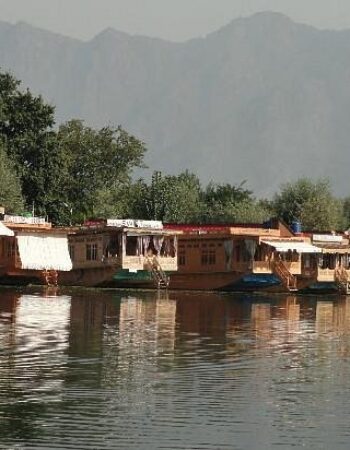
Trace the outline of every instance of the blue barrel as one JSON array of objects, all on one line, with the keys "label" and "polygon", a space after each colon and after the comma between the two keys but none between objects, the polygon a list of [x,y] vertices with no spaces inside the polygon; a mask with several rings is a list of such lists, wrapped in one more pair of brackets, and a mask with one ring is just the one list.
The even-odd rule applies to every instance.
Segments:
[{"label": "blue barrel", "polygon": [[291,229],[294,234],[301,234],[302,230],[301,222],[299,221],[293,221],[291,224]]},{"label": "blue barrel", "polygon": [[272,221],[271,219],[269,220],[264,222],[263,224],[263,228],[267,229],[271,229],[272,227]]}]

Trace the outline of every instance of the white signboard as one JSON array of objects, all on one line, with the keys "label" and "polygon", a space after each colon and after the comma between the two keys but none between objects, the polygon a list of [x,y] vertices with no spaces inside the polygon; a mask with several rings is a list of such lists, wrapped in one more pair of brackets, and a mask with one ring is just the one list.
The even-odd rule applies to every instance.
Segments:
[{"label": "white signboard", "polygon": [[5,223],[24,224],[44,224],[46,223],[45,218],[39,217],[27,217],[21,216],[5,215],[3,220]]},{"label": "white signboard", "polygon": [[117,227],[134,228],[146,228],[159,229],[163,229],[163,225],[161,221],[148,221],[144,220],[124,219],[108,219],[107,222],[107,226]]},{"label": "white signboard", "polygon": [[342,236],[332,235],[313,235],[313,241],[333,243],[341,243],[343,239],[343,237]]}]

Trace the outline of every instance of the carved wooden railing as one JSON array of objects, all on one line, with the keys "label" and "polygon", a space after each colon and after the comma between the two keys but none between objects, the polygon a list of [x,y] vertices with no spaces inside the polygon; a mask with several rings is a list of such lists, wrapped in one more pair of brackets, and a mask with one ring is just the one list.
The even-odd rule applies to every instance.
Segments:
[{"label": "carved wooden railing", "polygon": [[343,293],[348,294],[350,289],[349,277],[347,272],[345,268],[343,267],[337,267],[334,272],[334,275],[335,281],[340,291],[345,292]]},{"label": "carved wooden railing", "polygon": [[155,256],[151,257],[146,257],[147,265],[148,268],[151,273],[153,279],[155,283],[158,288],[167,288],[169,285],[170,280],[163,270],[158,260]]},{"label": "carved wooden railing", "polygon": [[273,271],[278,277],[286,288],[290,291],[297,291],[297,279],[288,269],[284,262],[280,260],[277,260],[272,262],[272,267]]}]

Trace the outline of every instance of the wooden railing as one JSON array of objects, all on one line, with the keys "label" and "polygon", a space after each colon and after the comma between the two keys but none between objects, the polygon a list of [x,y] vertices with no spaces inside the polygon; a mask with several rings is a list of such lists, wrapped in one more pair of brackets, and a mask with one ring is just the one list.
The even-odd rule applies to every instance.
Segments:
[{"label": "wooden railing", "polygon": [[[264,274],[267,273],[273,273],[273,267],[274,261],[254,261],[253,264],[253,273],[259,274],[260,273]],[[283,261],[284,264],[288,271],[292,274],[301,274],[301,263],[299,262],[295,262]]]},{"label": "wooden railing", "polygon": [[290,272],[284,262],[280,260],[272,261],[272,265],[273,271],[278,277],[286,288],[290,291],[296,291],[297,289],[297,280],[295,276]]},{"label": "wooden railing", "polygon": [[349,277],[346,269],[342,267],[337,267],[334,272],[335,281],[340,291],[344,293],[344,294],[348,294],[350,289]]},{"label": "wooden railing", "polygon": [[153,280],[158,288],[167,288],[169,284],[169,278],[165,273],[162,268],[156,256],[152,256],[154,257],[146,257],[146,258],[148,269],[151,272]]},{"label": "wooden railing", "polygon": [[322,268],[318,268],[317,273],[317,281],[324,282],[331,282],[335,281],[335,269],[331,269],[327,268],[323,269]]},{"label": "wooden railing", "polygon": [[262,274],[268,273],[272,273],[271,261],[254,261],[253,264],[253,273],[257,274],[264,273]]}]

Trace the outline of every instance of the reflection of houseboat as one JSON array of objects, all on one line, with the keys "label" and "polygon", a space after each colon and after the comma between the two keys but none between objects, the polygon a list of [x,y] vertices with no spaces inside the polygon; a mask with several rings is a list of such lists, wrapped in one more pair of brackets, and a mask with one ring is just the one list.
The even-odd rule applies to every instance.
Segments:
[{"label": "reflection of houseboat", "polygon": [[95,223],[82,227],[54,228],[43,219],[5,216],[5,221],[1,223],[0,238],[1,255],[0,259],[2,283],[10,282],[19,283],[40,282],[46,284],[54,284],[93,286],[118,286],[167,287],[169,280],[168,273],[176,271],[177,267],[176,247],[177,249],[176,233],[162,229],[161,224],[156,222],[126,221],[111,221],[107,223]]},{"label": "reflection of houseboat", "polygon": [[277,291],[298,291],[298,278],[302,273],[302,255],[313,255],[321,251],[312,244],[309,237],[296,236],[287,226],[275,219],[264,225],[233,225],[229,226],[209,225],[204,226],[190,225],[169,225],[170,228],[180,230],[178,249],[178,272],[173,275],[170,282],[170,288],[191,289],[252,290],[267,289]]}]

